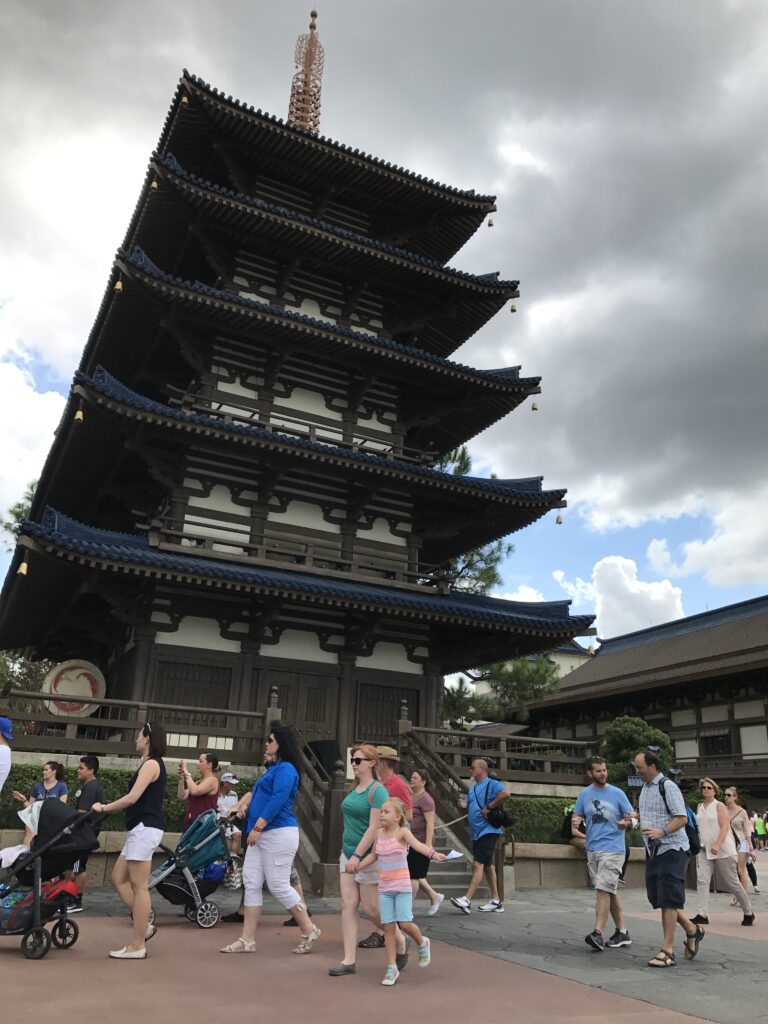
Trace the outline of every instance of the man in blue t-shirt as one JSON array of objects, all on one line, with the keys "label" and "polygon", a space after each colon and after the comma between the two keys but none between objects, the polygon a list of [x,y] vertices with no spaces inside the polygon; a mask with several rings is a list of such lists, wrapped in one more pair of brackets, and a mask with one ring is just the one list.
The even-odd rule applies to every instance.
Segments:
[{"label": "man in blue t-shirt", "polygon": [[[595,929],[584,939],[595,951],[631,945],[631,939],[624,925],[623,914],[617,891],[624,863],[626,846],[625,831],[632,824],[633,808],[625,793],[617,787],[608,784],[608,770],[603,758],[594,755],[586,760],[585,771],[591,782],[579,795],[573,811],[572,828],[576,835],[582,821],[586,827],[586,844],[588,868],[596,894]],[[616,932],[607,940],[602,939],[609,912],[615,922]]]},{"label": "man in blue t-shirt", "polygon": [[504,912],[504,907],[499,898],[497,878],[493,859],[499,836],[503,834],[503,829],[494,827],[487,820],[489,811],[504,804],[509,798],[510,794],[498,780],[489,778],[487,761],[478,757],[472,762],[471,771],[474,784],[467,794],[467,816],[473,842],[473,856],[472,877],[465,896],[451,897],[451,903],[465,914],[471,913],[471,900],[485,872],[490,894],[490,900],[478,908],[482,912]]}]

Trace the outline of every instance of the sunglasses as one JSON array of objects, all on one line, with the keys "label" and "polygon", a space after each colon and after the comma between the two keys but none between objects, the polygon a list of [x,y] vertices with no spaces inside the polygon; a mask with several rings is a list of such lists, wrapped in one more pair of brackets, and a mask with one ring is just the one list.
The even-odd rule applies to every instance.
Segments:
[{"label": "sunglasses", "polygon": [[706,784],[701,786],[702,791],[705,790],[714,790],[714,787],[710,785]]},{"label": "sunglasses", "polygon": [[371,759],[358,757],[354,757],[350,759],[350,763],[355,766],[358,766],[365,762],[370,762]]}]

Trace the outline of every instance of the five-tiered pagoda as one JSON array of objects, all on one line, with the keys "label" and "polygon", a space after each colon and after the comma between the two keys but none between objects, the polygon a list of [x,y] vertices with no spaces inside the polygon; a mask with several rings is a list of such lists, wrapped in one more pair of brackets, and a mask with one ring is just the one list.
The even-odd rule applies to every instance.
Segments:
[{"label": "five-tiered pagoda", "polygon": [[5,584],[0,607],[0,646],[54,659],[86,658],[103,668],[111,698],[237,709],[259,710],[276,684],[282,713],[311,739],[391,739],[403,699],[415,724],[435,726],[444,673],[552,648],[589,628],[591,617],[569,617],[567,602],[525,604],[451,590],[450,563],[463,553],[522,528],[563,503],[563,490],[545,491],[539,478],[504,480],[454,476],[434,468],[438,460],[538,392],[539,379],[520,377],[519,367],[479,371],[447,358],[517,294],[517,282],[451,269],[448,262],[494,209],[494,198],[440,184],[317,135],[318,96],[295,89],[289,123],[234,101],[185,71],[180,81],[123,246],[119,252]]}]

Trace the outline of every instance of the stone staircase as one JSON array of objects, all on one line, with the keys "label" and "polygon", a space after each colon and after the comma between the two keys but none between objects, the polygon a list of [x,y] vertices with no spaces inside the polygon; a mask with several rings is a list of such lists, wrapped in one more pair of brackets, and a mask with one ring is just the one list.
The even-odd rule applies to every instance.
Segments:
[{"label": "stone staircase", "polygon": [[466,854],[463,858],[446,862],[433,862],[430,866],[427,880],[435,890],[444,894],[447,900],[454,896],[462,895],[466,892],[471,876],[471,869],[472,859],[468,850],[455,836],[450,829],[440,829],[439,826],[444,823],[436,816],[435,850],[447,853],[450,848]]}]

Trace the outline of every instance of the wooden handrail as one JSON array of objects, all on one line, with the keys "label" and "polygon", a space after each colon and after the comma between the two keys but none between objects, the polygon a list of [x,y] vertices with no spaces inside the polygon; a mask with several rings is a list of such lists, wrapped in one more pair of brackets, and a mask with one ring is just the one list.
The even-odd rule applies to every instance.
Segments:
[{"label": "wooden handrail", "polygon": [[[31,699],[43,701],[57,701],[94,704],[98,706],[134,708],[151,708],[155,710],[165,710],[201,714],[234,716],[251,718],[260,720],[264,719],[264,713],[241,710],[191,706],[160,703],[152,700],[134,701],[88,698],[80,694],[76,695],[68,694],[43,694],[39,691],[29,691],[14,688],[8,692],[7,699]],[[88,719],[77,719],[82,724],[87,724]],[[21,717],[19,712],[16,717]]]}]

